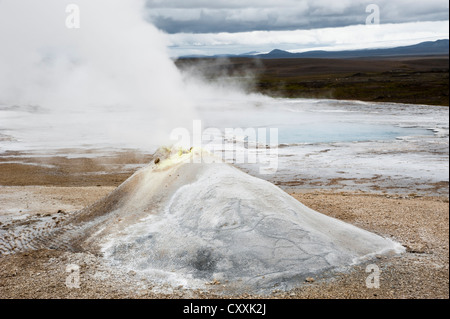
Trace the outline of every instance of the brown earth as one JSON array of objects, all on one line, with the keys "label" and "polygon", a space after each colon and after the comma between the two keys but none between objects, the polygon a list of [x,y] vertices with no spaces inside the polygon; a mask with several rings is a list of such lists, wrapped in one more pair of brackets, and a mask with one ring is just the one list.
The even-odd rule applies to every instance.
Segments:
[{"label": "brown earth", "polygon": [[[378,258],[370,262],[381,269],[379,290],[366,288],[366,264],[357,266],[341,274],[325,274],[302,284],[297,288],[288,292],[274,290],[269,298],[449,298],[449,211],[448,196],[425,197],[389,194],[342,193],[320,190],[307,190],[291,188],[289,193],[306,205],[322,213],[345,221],[362,228],[393,239],[407,247],[407,252],[398,256]],[[173,289],[157,286],[133,273],[120,273],[105,266],[99,258],[91,254],[75,253],[59,250],[39,250],[0,256],[0,298],[222,298],[226,297],[245,298],[260,297],[251,294],[225,295],[207,291],[193,291],[180,287]],[[108,178],[102,180],[103,186],[96,186],[97,171],[88,165],[82,182],[69,172],[83,173],[83,166],[60,173],[57,178],[49,177],[42,186],[30,186],[32,181],[51,176],[54,169],[42,170],[38,166],[28,165],[26,173],[13,175],[6,164],[0,166],[0,176],[10,176],[12,186],[0,187],[0,217],[20,216],[26,213],[32,217],[0,224],[0,230],[6,230],[15,223],[26,225],[26,221],[37,214],[48,214],[52,216],[59,216],[58,210],[64,210],[70,217],[77,210],[98,200],[113,190],[116,185],[126,178],[124,173],[115,174],[113,169],[109,170]],[[65,270],[68,264],[76,264],[80,266],[81,285],[79,289],[67,287],[65,283],[69,273]],[[121,154],[114,160],[109,157],[105,161],[111,163],[131,160],[139,162],[134,156]],[[48,163],[69,165],[70,159],[48,158]],[[226,283],[216,282],[210,287],[222,292]],[[102,171],[106,168],[102,159],[98,158],[94,161]],[[74,186],[78,183],[85,183],[81,186]]]},{"label": "brown earth", "polygon": [[[78,156],[73,158],[62,155],[46,156],[38,154],[29,157],[30,154],[24,154],[20,152],[5,152],[0,155],[0,185],[7,186],[23,186],[30,185],[53,186],[65,186],[69,187],[78,186],[118,186],[130,176],[136,169],[136,167],[141,167],[152,161],[152,156],[134,151],[127,151],[113,152],[106,156],[96,157],[91,154],[97,150],[87,150]],[[62,150],[59,152],[63,153],[66,151]]]},{"label": "brown earth", "polygon": [[201,74],[209,80],[231,78],[240,82],[251,92],[258,92],[277,97],[302,98],[327,98],[347,100],[357,100],[379,102],[389,102],[449,106],[449,56],[426,57],[420,56],[415,57],[341,59],[317,59],[307,58],[273,59],[236,58],[222,59],[184,59],[176,61],[177,66],[182,70],[195,70],[196,74]]}]

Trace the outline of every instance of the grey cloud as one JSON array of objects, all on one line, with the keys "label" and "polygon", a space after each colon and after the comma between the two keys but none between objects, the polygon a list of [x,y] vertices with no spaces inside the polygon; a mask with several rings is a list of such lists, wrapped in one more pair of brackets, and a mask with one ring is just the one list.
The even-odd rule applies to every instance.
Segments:
[{"label": "grey cloud", "polygon": [[148,8],[192,8],[201,9],[206,8],[213,9],[248,8],[277,7],[283,7],[296,5],[303,2],[307,2],[307,0],[248,0],[244,1],[240,0],[188,0],[146,0]]},{"label": "grey cloud", "polygon": [[[339,27],[357,24],[364,24],[368,14],[365,10],[367,5],[375,2],[374,0],[345,0],[341,1],[327,0],[271,0],[249,1],[219,0],[211,1],[197,0],[193,1],[171,0],[167,1],[155,0],[147,0],[148,18],[159,28],[169,33],[207,33],[256,31],[308,29],[332,27]],[[405,0],[381,0],[377,2],[380,8],[381,23],[393,23],[448,20],[448,0],[409,1]]]}]

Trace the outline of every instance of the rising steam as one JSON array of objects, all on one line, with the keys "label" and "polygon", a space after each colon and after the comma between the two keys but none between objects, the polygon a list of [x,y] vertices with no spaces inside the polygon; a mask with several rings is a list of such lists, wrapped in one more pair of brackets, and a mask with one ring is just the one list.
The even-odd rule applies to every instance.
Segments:
[{"label": "rising steam", "polygon": [[[0,106],[34,107],[35,112],[16,121],[12,119],[8,122],[18,128],[36,126],[35,132],[45,132],[45,137],[64,143],[88,137],[93,139],[107,137],[125,145],[133,146],[154,145],[167,143],[170,129],[181,126],[188,127],[195,115],[193,105],[184,90],[182,78],[167,53],[165,35],[146,21],[143,16],[144,0],[80,0],[72,1],[50,0],[0,0]],[[80,29],[69,29],[66,25],[67,13],[66,8],[69,3],[76,3],[80,9]],[[38,139],[44,136],[33,136]]]}]

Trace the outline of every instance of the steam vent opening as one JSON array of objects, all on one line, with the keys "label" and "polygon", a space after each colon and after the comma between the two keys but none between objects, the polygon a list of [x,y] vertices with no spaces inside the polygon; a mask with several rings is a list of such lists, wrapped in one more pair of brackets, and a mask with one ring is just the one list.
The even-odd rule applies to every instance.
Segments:
[{"label": "steam vent opening", "polygon": [[[160,149],[155,156],[159,160],[138,171],[104,199],[81,211],[68,223],[78,225],[78,231],[71,244],[80,249],[100,254],[111,266],[138,273],[157,282],[194,288],[199,288],[212,281],[227,282],[230,289],[258,292],[266,291],[275,287],[288,289],[300,284],[308,277],[330,270],[339,270],[379,254],[402,252],[402,246],[390,240],[312,210],[305,206],[271,183],[251,176],[199,149],[194,149],[183,153]],[[202,156],[202,163],[194,163],[193,158]]]}]

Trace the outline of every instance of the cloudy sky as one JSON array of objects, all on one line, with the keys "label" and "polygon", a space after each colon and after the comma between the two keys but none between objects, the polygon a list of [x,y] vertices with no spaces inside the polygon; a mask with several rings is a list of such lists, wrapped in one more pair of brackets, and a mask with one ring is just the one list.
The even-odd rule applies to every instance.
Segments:
[{"label": "cloudy sky", "polygon": [[[304,51],[312,49],[324,49],[329,50],[383,47],[412,44],[424,41],[448,38],[449,16],[449,5],[447,0],[339,0],[172,0],[147,0],[147,18],[159,28],[168,33],[171,55],[200,54],[241,53],[252,51],[266,52],[276,48],[294,51]],[[366,25],[366,20],[373,11],[366,12],[367,6],[374,3],[379,9],[380,25]]]}]

